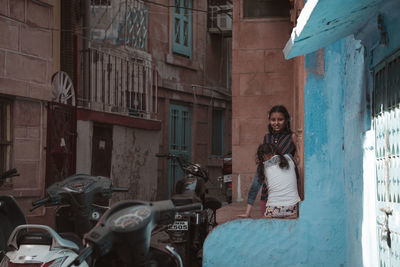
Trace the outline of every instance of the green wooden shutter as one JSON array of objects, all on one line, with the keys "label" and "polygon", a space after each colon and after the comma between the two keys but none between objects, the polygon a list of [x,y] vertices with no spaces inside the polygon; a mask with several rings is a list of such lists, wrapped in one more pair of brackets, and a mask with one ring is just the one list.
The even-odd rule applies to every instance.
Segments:
[{"label": "green wooden shutter", "polygon": [[[169,152],[173,154],[183,156],[185,159],[190,160],[190,146],[191,142],[190,138],[191,134],[191,119],[190,112],[189,108],[185,106],[175,105],[171,104],[170,107],[170,116],[169,139]],[[168,186],[169,198],[173,191],[174,186],[177,180],[183,178],[184,174],[180,168],[177,162],[170,160],[169,165],[169,177]]]},{"label": "green wooden shutter", "polygon": [[192,55],[192,9],[191,11],[192,5],[192,0],[175,0],[174,3],[173,30],[173,52],[183,55],[188,56],[190,59]]}]

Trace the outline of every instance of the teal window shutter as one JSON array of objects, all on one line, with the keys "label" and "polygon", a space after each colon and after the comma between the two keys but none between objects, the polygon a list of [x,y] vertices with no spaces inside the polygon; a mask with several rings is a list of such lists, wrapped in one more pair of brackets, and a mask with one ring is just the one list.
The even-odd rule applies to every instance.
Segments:
[{"label": "teal window shutter", "polygon": [[[190,161],[191,145],[191,114],[190,109],[186,106],[170,104],[170,114],[169,137],[169,152],[175,155],[180,156]],[[177,180],[184,178],[184,173],[180,168],[177,161],[173,160],[169,160],[169,173],[168,186],[169,198],[174,190],[174,186]]]},{"label": "teal window shutter", "polygon": [[174,3],[173,30],[173,52],[186,56],[191,58],[192,54],[192,9],[191,11],[192,5],[192,0],[175,0]]}]

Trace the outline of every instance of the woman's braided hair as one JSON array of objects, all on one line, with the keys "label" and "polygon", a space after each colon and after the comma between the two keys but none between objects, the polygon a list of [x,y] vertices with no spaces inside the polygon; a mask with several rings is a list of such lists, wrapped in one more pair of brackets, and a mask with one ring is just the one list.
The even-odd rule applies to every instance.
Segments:
[{"label": "woman's braided hair", "polygon": [[287,160],[275,145],[266,143],[267,144],[262,144],[258,147],[256,157],[257,170],[259,182],[260,184],[264,182],[265,181],[266,182],[264,170],[264,155],[278,155],[280,160],[279,165],[280,169],[286,169],[290,166]]}]

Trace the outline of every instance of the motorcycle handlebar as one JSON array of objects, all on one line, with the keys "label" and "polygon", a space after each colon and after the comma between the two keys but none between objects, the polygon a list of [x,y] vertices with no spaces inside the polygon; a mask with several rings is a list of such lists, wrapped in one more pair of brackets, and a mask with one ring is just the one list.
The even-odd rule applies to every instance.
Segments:
[{"label": "motorcycle handlebar", "polygon": [[82,250],[79,254],[77,258],[68,265],[67,267],[76,266],[78,266],[90,256],[93,252],[94,251],[92,247],[90,246],[88,246]]},{"label": "motorcycle handlebar", "polygon": [[16,169],[14,168],[12,169],[11,169],[5,172],[0,176],[0,180],[2,180],[10,177],[17,176],[19,175]]},{"label": "motorcycle handlebar", "polygon": [[51,197],[45,197],[45,198],[37,200],[37,201],[32,202],[32,204],[33,208],[29,210],[31,211],[31,212],[36,209],[48,202],[49,202],[50,198]]},{"label": "motorcycle handlebar", "polygon": [[129,194],[130,190],[129,188],[117,187],[113,187],[112,190],[112,192],[128,192]]},{"label": "motorcycle handlebar", "polygon": [[190,211],[200,209],[204,208],[203,207],[202,203],[198,202],[200,203],[195,203],[182,206],[179,206],[175,207],[175,210],[178,212]]}]

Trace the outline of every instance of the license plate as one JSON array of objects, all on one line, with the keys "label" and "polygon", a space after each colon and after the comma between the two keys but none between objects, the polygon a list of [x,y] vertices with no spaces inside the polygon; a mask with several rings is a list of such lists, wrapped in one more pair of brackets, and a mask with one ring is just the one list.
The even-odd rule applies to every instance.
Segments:
[{"label": "license plate", "polygon": [[168,226],[168,230],[175,231],[188,231],[188,222],[186,221],[176,221],[172,224],[169,224]]},{"label": "license plate", "polygon": [[228,175],[224,175],[223,178],[224,183],[231,182],[232,182],[232,175],[230,174]]}]

